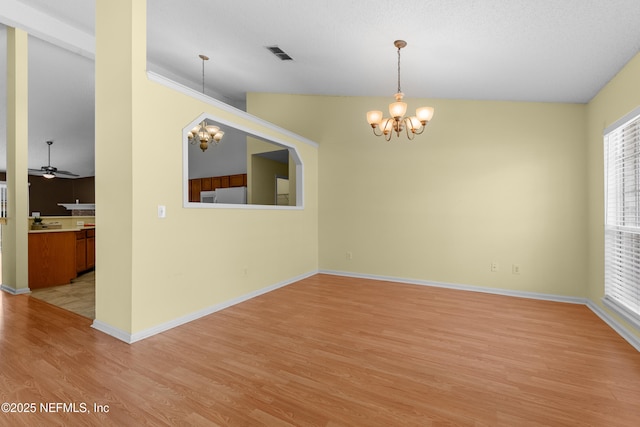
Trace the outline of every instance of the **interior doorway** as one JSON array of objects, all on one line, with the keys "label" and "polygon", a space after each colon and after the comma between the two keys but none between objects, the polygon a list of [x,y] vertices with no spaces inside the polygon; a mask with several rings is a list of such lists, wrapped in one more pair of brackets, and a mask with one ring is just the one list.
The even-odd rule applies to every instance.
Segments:
[{"label": "interior doorway", "polygon": [[290,206],[290,201],[289,197],[290,193],[289,184],[289,177],[276,175],[275,178],[275,205]]}]

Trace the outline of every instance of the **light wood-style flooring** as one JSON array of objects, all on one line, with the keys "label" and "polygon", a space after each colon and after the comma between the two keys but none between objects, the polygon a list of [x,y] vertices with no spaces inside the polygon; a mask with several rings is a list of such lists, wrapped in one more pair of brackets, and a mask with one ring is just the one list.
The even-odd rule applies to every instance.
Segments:
[{"label": "light wood-style flooring", "polygon": [[72,284],[43,288],[33,289],[30,295],[34,298],[41,300],[91,319],[95,319],[95,271],[90,271],[72,280]]},{"label": "light wood-style flooring", "polygon": [[[56,402],[86,404],[91,413],[0,413],[0,425],[200,426],[571,426],[636,427],[640,419],[640,354],[585,306],[319,274],[131,345],[89,328],[92,321],[25,295],[0,294],[0,394],[4,402],[38,403]],[[94,413],[93,404],[108,405],[109,413]]]}]

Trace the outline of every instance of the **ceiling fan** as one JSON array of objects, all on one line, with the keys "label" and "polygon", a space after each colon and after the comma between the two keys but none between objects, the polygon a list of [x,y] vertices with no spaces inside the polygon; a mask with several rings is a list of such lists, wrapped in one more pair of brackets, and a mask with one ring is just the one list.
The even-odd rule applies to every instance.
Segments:
[{"label": "ceiling fan", "polygon": [[30,172],[40,173],[44,177],[48,179],[55,178],[57,174],[78,177],[79,175],[73,173],[68,171],[59,170],[55,167],[51,166],[50,157],[51,146],[53,143],[53,141],[45,141],[48,146],[48,166],[43,166],[39,169],[29,169]]}]

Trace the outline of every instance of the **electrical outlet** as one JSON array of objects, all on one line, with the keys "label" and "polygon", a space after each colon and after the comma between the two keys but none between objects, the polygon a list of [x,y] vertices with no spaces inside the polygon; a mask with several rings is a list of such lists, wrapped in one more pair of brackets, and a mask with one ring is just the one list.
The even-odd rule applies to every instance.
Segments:
[{"label": "electrical outlet", "polygon": [[347,251],[346,254],[346,258],[349,262],[350,261],[353,259],[353,253],[351,251]]},{"label": "electrical outlet", "polygon": [[499,266],[498,262],[493,261],[490,265],[490,271],[493,272],[498,272],[499,270]]},{"label": "electrical outlet", "polygon": [[518,264],[513,264],[512,267],[512,274],[520,275],[520,265]]}]

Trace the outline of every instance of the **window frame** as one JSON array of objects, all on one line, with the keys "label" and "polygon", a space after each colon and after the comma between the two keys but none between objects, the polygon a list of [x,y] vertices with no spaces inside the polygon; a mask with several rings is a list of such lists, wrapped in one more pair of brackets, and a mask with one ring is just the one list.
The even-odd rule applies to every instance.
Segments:
[{"label": "window frame", "polygon": [[[638,107],[605,129],[603,133],[604,176],[604,296],[602,300],[605,305],[633,325],[640,328],[640,280],[633,280],[630,276],[640,279],[640,107]],[[625,176],[631,180],[632,194],[634,206],[628,211],[625,201]],[[631,157],[626,156],[626,161],[621,159],[620,148],[626,144],[635,146]],[[633,130],[632,136],[626,138],[618,134],[630,125]],[[631,168],[624,168],[627,162],[632,162]],[[616,157],[612,158],[613,151],[617,151]],[[611,144],[616,144],[614,149]]]}]

